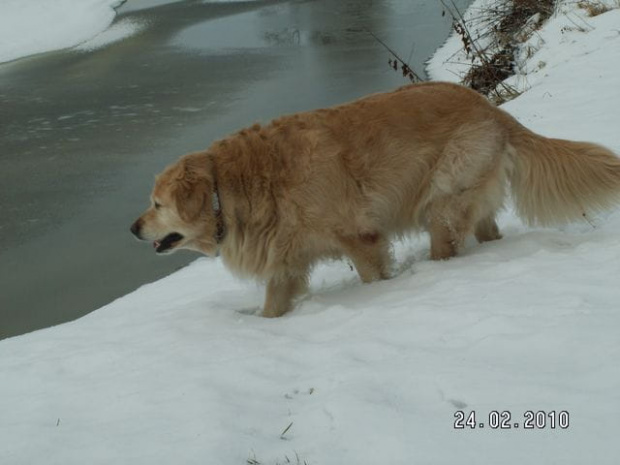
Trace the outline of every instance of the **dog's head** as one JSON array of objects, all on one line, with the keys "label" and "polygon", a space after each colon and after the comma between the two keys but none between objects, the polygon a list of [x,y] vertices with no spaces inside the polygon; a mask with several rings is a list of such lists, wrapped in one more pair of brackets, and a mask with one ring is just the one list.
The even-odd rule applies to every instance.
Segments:
[{"label": "dog's head", "polygon": [[151,196],[151,206],[131,225],[131,231],[139,240],[152,241],[157,254],[170,253],[180,249],[189,249],[199,251],[209,255],[216,255],[218,247],[218,213],[212,203],[214,195],[214,184],[211,159],[206,153],[200,152],[184,156],[176,163],[167,167],[157,178]]}]

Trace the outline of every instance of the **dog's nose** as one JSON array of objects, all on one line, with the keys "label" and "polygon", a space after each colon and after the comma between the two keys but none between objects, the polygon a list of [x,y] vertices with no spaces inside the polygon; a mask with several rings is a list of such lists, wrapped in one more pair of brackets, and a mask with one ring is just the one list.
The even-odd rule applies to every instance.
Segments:
[{"label": "dog's nose", "polygon": [[136,220],[132,225],[130,229],[131,233],[139,239],[141,239],[141,234],[140,236],[141,228],[141,222],[140,220]]}]

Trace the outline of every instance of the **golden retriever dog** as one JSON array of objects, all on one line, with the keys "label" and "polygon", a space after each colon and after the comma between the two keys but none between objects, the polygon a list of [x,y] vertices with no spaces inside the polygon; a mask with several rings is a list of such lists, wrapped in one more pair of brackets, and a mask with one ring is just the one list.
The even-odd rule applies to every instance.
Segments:
[{"label": "golden retriever dog", "polygon": [[151,196],[152,205],[130,228],[140,240],[153,241],[158,254],[183,248],[196,250],[213,257],[219,253],[227,267],[236,274],[264,280],[267,286],[263,312],[264,317],[278,317],[291,309],[295,297],[305,290],[310,270],[319,259],[349,257],[364,283],[391,277],[390,239],[416,229],[430,232],[430,257],[435,260],[447,259],[456,255],[469,233],[481,243],[501,238],[495,218],[510,188],[519,215],[529,224],[551,225],[582,219],[587,213],[611,207],[620,199],[620,160],[611,151],[592,143],[552,139],[537,135],[472,90],[450,83],[424,83],[407,86],[392,92],[372,95],[347,104],[281,117],[264,126],[256,124],[215,143],[204,151],[186,155],[159,174]]}]

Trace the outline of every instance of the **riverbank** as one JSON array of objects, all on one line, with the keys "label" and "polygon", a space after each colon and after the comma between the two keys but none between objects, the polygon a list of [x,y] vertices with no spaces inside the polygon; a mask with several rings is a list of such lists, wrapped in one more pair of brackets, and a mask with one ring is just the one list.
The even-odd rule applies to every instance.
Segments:
[{"label": "riverbank", "polygon": [[[272,321],[255,316],[264,289],[232,277],[218,260],[199,259],[181,271],[146,286],[74,322],[0,342],[0,430],[2,463],[99,464],[117,463],[182,464],[412,464],[549,463],[615,465],[620,454],[616,414],[620,409],[619,314],[620,212],[615,211],[586,223],[555,229],[527,228],[508,210],[498,219],[505,238],[482,245],[469,244],[461,257],[440,263],[428,261],[428,239],[422,236],[398,243],[394,249],[400,274],[390,281],[363,285],[344,262],[321,264],[313,274],[310,295],[289,315]],[[589,18],[573,3],[568,3],[531,39],[540,45],[527,61],[524,93],[503,107],[531,129],[548,136],[596,141],[620,153],[616,127],[619,119],[620,9]],[[477,412],[475,428],[454,429],[456,411]],[[488,421],[493,411],[511,412],[510,429],[493,429]],[[527,411],[544,412],[539,428],[524,430]],[[559,412],[568,412],[569,427],[559,427]],[[590,28],[574,28],[574,21],[586,22]]]}]

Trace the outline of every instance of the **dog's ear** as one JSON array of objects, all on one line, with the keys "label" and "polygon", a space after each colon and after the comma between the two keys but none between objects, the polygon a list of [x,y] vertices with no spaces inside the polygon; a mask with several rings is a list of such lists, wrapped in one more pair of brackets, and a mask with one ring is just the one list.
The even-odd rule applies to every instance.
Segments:
[{"label": "dog's ear", "polygon": [[204,157],[198,158],[190,155],[182,159],[179,163],[179,170],[177,174],[173,179],[173,185],[172,192],[176,205],[177,210],[180,216],[184,221],[189,222],[195,221],[204,212],[207,207],[207,199],[209,198],[212,188],[208,167]]}]

